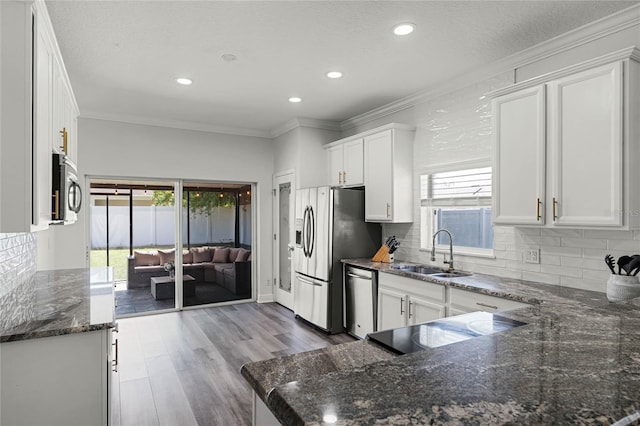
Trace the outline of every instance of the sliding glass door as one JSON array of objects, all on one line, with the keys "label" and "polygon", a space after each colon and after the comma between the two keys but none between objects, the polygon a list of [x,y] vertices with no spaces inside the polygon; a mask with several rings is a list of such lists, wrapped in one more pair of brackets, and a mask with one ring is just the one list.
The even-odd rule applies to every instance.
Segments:
[{"label": "sliding glass door", "polygon": [[[147,180],[91,179],[90,233],[91,245],[90,260],[92,266],[113,266],[116,279],[116,315],[120,317],[162,310],[180,309],[185,307],[252,299],[252,193],[250,184],[240,184],[201,182],[178,182]],[[176,245],[176,223],[181,223],[182,242]]]},{"label": "sliding glass door", "polygon": [[118,180],[114,179],[104,180],[92,179],[90,183],[91,191],[90,220],[91,224],[90,237],[91,241],[90,261],[92,266],[113,266],[116,283],[116,315],[120,317],[154,311],[172,309],[176,309],[175,288],[175,204],[172,198],[175,189],[173,182],[164,181]]},{"label": "sliding glass door", "polygon": [[185,182],[183,186],[183,204],[182,224],[183,246],[189,262],[185,262],[183,271],[184,287],[184,306],[191,306],[251,299],[252,295],[251,274],[252,257],[251,206],[251,185],[239,184],[204,182]]}]

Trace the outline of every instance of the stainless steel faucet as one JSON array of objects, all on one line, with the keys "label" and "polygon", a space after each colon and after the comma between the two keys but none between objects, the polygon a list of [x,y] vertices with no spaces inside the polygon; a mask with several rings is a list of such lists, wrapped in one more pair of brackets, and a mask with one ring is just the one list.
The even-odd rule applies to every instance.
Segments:
[{"label": "stainless steel faucet", "polygon": [[450,256],[448,261],[446,258],[446,253],[444,256],[444,263],[449,265],[449,271],[454,271],[453,254],[453,241],[451,233],[446,229],[440,229],[434,233],[432,243],[431,257],[431,261],[436,261],[435,254],[435,248],[436,244],[435,243],[437,235],[441,232],[445,232],[449,236],[450,242],[449,248]]}]

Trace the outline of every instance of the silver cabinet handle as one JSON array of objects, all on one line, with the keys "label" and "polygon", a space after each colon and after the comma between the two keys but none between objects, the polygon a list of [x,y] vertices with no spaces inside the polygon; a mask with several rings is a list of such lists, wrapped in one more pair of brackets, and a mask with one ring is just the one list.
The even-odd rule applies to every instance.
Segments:
[{"label": "silver cabinet handle", "polygon": [[485,307],[498,310],[498,307],[496,306],[491,305],[480,302],[476,302],[476,305]]},{"label": "silver cabinet handle", "polygon": [[410,301],[409,300],[408,315],[410,319],[412,317],[411,308],[411,307],[413,303]]},{"label": "silver cabinet handle", "polygon": [[400,314],[401,315],[405,314],[404,313],[403,304],[404,306],[404,298],[401,298]]}]

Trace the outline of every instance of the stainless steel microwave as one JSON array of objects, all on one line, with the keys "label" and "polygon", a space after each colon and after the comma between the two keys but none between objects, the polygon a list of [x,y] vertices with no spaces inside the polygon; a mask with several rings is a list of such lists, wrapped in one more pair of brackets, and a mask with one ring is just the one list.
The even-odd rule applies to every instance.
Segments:
[{"label": "stainless steel microwave", "polygon": [[78,175],[76,166],[66,155],[54,153],[52,164],[52,223],[63,224],[67,224],[74,223],[77,219],[77,215],[80,210],[82,203],[82,191],[78,181]]}]

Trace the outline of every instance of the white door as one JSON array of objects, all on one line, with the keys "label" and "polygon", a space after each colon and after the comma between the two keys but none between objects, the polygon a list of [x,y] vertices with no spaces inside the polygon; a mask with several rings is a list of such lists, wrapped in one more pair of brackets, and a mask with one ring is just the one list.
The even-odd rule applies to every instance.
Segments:
[{"label": "white door", "polygon": [[329,182],[331,186],[339,186],[343,184],[343,173],[344,169],[343,164],[343,159],[344,145],[338,145],[327,150],[328,159],[329,167]]},{"label": "white door", "polygon": [[378,330],[383,330],[397,328],[406,325],[406,316],[405,307],[406,295],[395,291],[380,287],[378,288]]},{"label": "white door", "polygon": [[393,177],[393,148],[392,131],[388,130],[365,138],[364,144],[365,160],[365,185],[367,189],[367,195],[365,198],[365,220],[370,221],[392,221]]},{"label": "white door", "polygon": [[275,294],[276,302],[290,309],[293,309],[293,263],[294,239],[295,209],[294,174],[291,172],[285,174],[274,176],[274,205],[275,209],[274,216],[274,245],[273,249],[274,257],[274,276]]},{"label": "white door", "polygon": [[343,183],[349,186],[364,185],[364,143],[363,139],[359,139],[351,142],[344,143],[344,156]]},{"label": "white door", "polygon": [[445,306],[422,299],[411,296],[409,299],[408,315],[409,313],[409,324],[418,324],[446,317],[445,316]]},{"label": "white door", "polygon": [[620,62],[599,67],[554,81],[550,85],[550,145],[553,168],[551,173],[552,185],[551,213],[548,222],[553,221],[554,225],[587,226],[621,226],[623,221],[622,188],[623,165],[622,118],[622,66]]},{"label": "white door", "polygon": [[503,96],[493,100],[493,127],[495,131],[495,156],[493,200],[493,217],[496,224],[512,224],[543,225],[545,221],[544,213],[545,192],[545,86],[538,86]]}]

